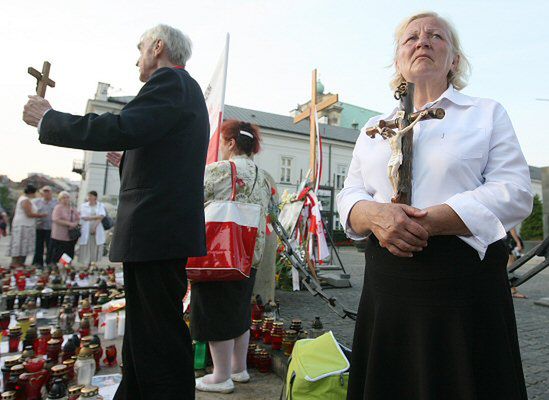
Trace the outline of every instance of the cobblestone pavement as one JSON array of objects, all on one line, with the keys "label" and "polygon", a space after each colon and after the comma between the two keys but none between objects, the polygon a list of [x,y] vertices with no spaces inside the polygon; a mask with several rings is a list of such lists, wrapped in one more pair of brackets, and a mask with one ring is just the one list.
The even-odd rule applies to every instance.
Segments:
[{"label": "cobblestone pavement", "polygon": [[[534,400],[549,400],[549,307],[542,307],[533,303],[541,297],[549,297],[549,269],[547,269],[520,287],[520,291],[529,297],[526,299],[515,299],[514,303],[515,307],[522,358],[529,399]],[[279,291],[275,294],[280,301],[282,317],[287,321],[293,318],[301,318],[308,329],[315,316],[319,316],[324,324],[324,328],[332,330],[342,344],[351,347],[354,328],[354,321],[346,319],[341,319],[326,306],[321,299],[313,297],[307,291],[295,292]],[[340,254],[346,270],[351,274],[351,280],[352,288],[340,289],[326,289],[327,293],[337,298],[338,302],[350,309],[357,309],[363,284],[364,272],[364,255],[356,251],[354,247],[340,249]]]}]

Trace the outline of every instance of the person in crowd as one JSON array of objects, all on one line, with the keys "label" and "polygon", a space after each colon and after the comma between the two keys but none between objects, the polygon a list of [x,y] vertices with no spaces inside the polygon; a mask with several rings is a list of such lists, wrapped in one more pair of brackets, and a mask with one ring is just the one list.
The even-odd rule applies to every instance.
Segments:
[{"label": "person in crowd", "polygon": [[121,178],[117,223],[109,255],[110,261],[123,262],[126,305],[126,323],[122,355],[124,367],[122,380],[115,395],[114,400],[145,400],[161,398],[165,400],[186,400],[196,398],[192,346],[189,330],[183,320],[182,300],[187,289],[186,266],[187,258],[206,254],[203,196],[203,181],[209,137],[209,115],[201,88],[185,68],[192,52],[192,43],[187,35],[169,25],[157,25],[143,34],[138,45],[140,56],[137,63],[140,81],[145,83],[135,98],[123,107],[119,114],[106,113],[77,116],[53,110],[49,102],[39,96],[31,96],[22,116],[26,123],[39,128],[39,140],[44,144],[98,151],[109,151],[108,160],[119,166]]},{"label": "person in crowd", "polygon": [[[527,399],[518,341],[515,317],[506,268],[508,254],[503,240],[507,231],[529,215],[532,205],[532,194],[528,167],[505,109],[496,101],[468,96],[459,91],[466,85],[468,62],[462,50],[456,31],[448,21],[431,12],[410,16],[396,29],[394,61],[395,76],[391,86],[395,91],[403,82],[415,83],[414,106],[417,110],[440,106],[447,113],[442,120],[423,120],[414,127],[413,172],[411,206],[392,203],[393,189],[387,170],[391,155],[390,143],[378,135],[372,139],[362,132],[357,140],[345,185],[337,199],[341,222],[349,237],[358,240],[367,238],[364,283],[354,335],[348,394],[350,400],[406,399],[411,400],[435,399],[458,400],[488,399],[509,400]],[[366,124],[366,128],[375,126],[379,120],[394,119],[399,107],[388,113],[374,117]]]},{"label": "person in crowd", "polygon": [[11,263],[12,266],[23,266],[27,256],[34,254],[36,231],[35,233],[36,220],[47,215],[43,213],[39,213],[31,200],[36,197],[37,188],[33,184],[28,184],[24,190],[24,193],[19,197],[17,201],[11,226],[11,235],[7,255],[12,258]]},{"label": "person in crowd", "polygon": [[[52,198],[52,190],[50,186],[46,185],[41,188],[40,191],[41,197],[34,199],[33,203],[39,212],[47,215],[36,220],[36,240],[33,264],[41,269],[44,265],[44,261],[48,266],[51,262],[51,252],[50,243],[52,223],[52,215],[54,207],[57,205],[57,200]],[[46,257],[44,260],[44,249],[46,252]]]},{"label": "person in crowd", "polygon": [[9,220],[9,219],[8,215],[6,211],[3,207],[1,203],[0,204],[0,238],[3,236],[7,236],[7,227]]},{"label": "person in crowd", "polygon": [[[518,258],[517,255],[521,254],[524,248],[523,246],[523,242],[516,230],[516,228],[512,228],[507,232],[505,240],[509,256],[507,264],[508,269]],[[525,299],[528,297],[526,295],[518,291],[516,287],[512,286],[511,291],[512,297],[521,299]]]},{"label": "person in crowd", "polygon": [[105,243],[105,231],[101,222],[107,213],[105,207],[102,203],[97,201],[98,196],[96,191],[90,191],[88,194],[88,201],[82,204],[80,208],[81,228],[81,236],[79,240],[79,254],[78,258],[79,262],[87,266],[102,259],[103,253],[103,246]]},{"label": "person in crowd", "polygon": [[260,135],[258,127],[245,122],[230,120],[224,122],[221,128],[220,149],[221,161],[209,164],[206,169],[204,184],[205,207],[211,200],[230,200],[232,192],[232,175],[230,162],[235,163],[238,179],[236,201],[261,205],[261,214],[253,260],[251,277],[239,281],[197,282],[192,283],[191,310],[191,332],[194,340],[208,342],[214,366],[213,373],[197,379],[196,388],[201,391],[229,393],[234,390],[234,382],[246,382],[250,379],[247,371],[246,358],[250,334],[252,292],[255,280],[256,270],[261,261],[265,245],[266,216],[271,195],[271,187],[266,173],[254,163],[253,157],[260,149]]},{"label": "person in crowd", "polygon": [[70,194],[65,191],[61,191],[58,195],[58,203],[54,208],[52,215],[52,229],[50,243],[51,241],[52,262],[56,264],[64,253],[70,257],[74,259],[75,247],[77,240],[70,237],[69,230],[78,228],[80,216],[78,212],[71,204]]}]

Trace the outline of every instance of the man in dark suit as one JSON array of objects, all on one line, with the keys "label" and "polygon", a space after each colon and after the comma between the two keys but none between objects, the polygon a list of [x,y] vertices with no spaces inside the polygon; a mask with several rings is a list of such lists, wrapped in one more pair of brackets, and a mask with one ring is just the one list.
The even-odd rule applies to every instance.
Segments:
[{"label": "man in dark suit", "polygon": [[206,255],[203,206],[203,179],[209,132],[208,113],[200,87],[183,67],[191,54],[191,41],[178,30],[165,25],[160,25],[144,33],[138,47],[141,53],[138,63],[141,81],[145,83],[137,96],[122,109],[119,115],[110,114],[77,116],[53,110],[47,100],[32,95],[24,110],[23,120],[30,125],[38,126],[40,143],[64,147],[101,151],[125,151],[120,164],[121,184],[116,228],[109,260],[123,262],[126,297],[126,327],[122,352],[124,368],[123,380],[114,399],[144,400],[160,398],[164,400],[194,399],[194,377],[191,339],[183,319],[182,300],[187,288],[185,268],[187,257]]}]

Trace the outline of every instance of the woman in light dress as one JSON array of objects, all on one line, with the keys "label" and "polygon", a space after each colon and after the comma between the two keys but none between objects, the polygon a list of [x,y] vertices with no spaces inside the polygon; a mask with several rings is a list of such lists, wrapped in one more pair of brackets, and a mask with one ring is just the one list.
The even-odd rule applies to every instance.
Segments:
[{"label": "woman in light dress", "polygon": [[7,254],[8,256],[12,257],[12,266],[20,266],[24,265],[27,255],[34,254],[36,233],[35,227],[37,218],[45,217],[47,214],[38,213],[36,208],[31,200],[36,197],[37,188],[30,184],[24,190],[24,194],[20,196],[16,204],[14,215],[11,227],[11,236]]},{"label": "woman in light dress", "polygon": [[98,196],[96,191],[90,191],[88,194],[88,201],[82,204],[80,208],[81,224],[81,236],[79,240],[79,262],[87,266],[94,262],[99,261],[103,255],[103,247],[105,243],[105,231],[101,222],[106,215],[106,210],[103,204],[97,201]]}]

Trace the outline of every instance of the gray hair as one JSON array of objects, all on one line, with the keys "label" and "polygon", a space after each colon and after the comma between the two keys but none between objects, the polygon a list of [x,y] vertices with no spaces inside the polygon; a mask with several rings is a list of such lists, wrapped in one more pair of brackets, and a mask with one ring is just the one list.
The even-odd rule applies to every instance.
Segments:
[{"label": "gray hair", "polygon": [[457,32],[451,23],[434,12],[423,12],[411,16],[407,18],[399,25],[395,31],[395,50],[393,63],[395,67],[395,72],[391,81],[390,86],[394,91],[400,84],[406,82],[401,73],[396,69],[396,63],[399,47],[399,43],[401,38],[409,24],[414,21],[422,18],[431,17],[435,18],[441,22],[445,27],[449,37],[452,52],[454,56],[458,56],[458,62],[454,71],[449,71],[447,78],[448,83],[453,85],[455,89],[460,90],[466,87],[469,74],[471,70],[471,66],[462,49]]},{"label": "gray hair", "polygon": [[70,200],[70,194],[66,191],[61,191],[60,193],[59,191],[58,197],[57,195],[59,201],[60,200],[65,197],[68,197]]},{"label": "gray hair", "polygon": [[190,58],[192,53],[192,43],[189,37],[180,30],[164,24],[160,24],[146,31],[141,37],[141,42],[146,39],[150,39],[154,42],[161,39],[164,44],[168,55],[171,62],[177,65],[185,66],[187,62]]}]

